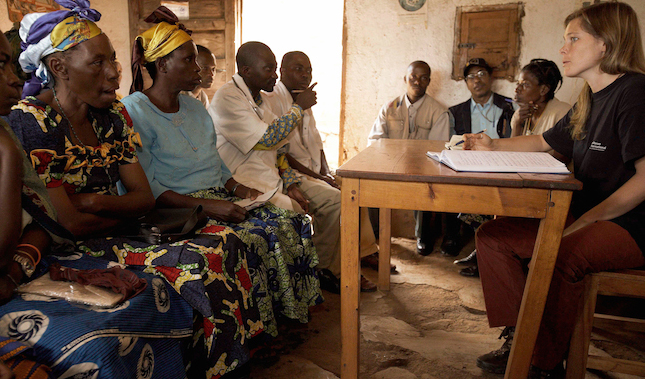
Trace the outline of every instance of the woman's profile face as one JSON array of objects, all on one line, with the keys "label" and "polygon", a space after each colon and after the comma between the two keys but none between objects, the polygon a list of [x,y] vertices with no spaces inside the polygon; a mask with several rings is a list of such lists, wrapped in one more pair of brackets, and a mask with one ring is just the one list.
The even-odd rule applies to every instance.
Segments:
[{"label": "woman's profile face", "polygon": [[201,68],[196,61],[197,55],[197,49],[194,41],[189,41],[176,48],[166,59],[166,70],[165,75],[175,84],[177,88],[183,91],[193,91],[201,82],[200,72]]},{"label": "woman's profile face", "polygon": [[521,71],[518,80],[515,92],[515,100],[519,103],[527,103],[531,102],[536,103],[543,101],[543,95],[542,93],[543,85],[540,85],[538,80],[534,74],[528,71]]},{"label": "woman's profile face", "polygon": [[66,57],[65,65],[68,75],[67,83],[71,91],[82,101],[96,108],[108,108],[116,99],[116,91],[119,87],[116,55],[109,39],[105,34],[101,34],[76,46]]},{"label": "woman's profile face", "polygon": [[562,56],[564,71],[564,75],[568,77],[579,77],[587,80],[591,76],[600,74],[600,63],[604,55],[606,48],[604,42],[600,39],[595,37],[583,29],[580,18],[576,18],[567,25],[564,36],[565,41],[563,47],[559,50]]}]

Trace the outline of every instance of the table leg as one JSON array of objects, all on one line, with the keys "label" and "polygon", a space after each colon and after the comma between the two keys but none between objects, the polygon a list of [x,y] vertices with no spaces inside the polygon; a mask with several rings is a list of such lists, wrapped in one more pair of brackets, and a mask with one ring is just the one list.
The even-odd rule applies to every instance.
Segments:
[{"label": "table leg", "polygon": [[341,379],[358,379],[359,367],[360,330],[359,325],[360,275],[359,252],[359,179],[344,178],[341,193],[341,318]]},{"label": "table leg", "polygon": [[516,379],[527,378],[534,348],[538,333],[556,260],[572,194],[570,191],[551,191],[550,200],[545,217],[541,220],[539,228],[521,305],[508,364],[505,375],[505,379]]},{"label": "table leg", "polygon": [[390,274],[391,252],[391,209],[387,208],[380,208],[379,213],[379,257],[378,286],[379,290],[383,290],[386,291],[390,289]]}]

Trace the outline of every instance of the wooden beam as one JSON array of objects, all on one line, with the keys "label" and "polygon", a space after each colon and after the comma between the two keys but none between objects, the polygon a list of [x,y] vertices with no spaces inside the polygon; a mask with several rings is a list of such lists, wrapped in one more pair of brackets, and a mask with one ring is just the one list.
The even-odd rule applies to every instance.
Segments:
[{"label": "wooden beam", "polygon": [[587,366],[588,369],[593,369],[605,371],[617,372],[641,377],[645,377],[645,363],[613,358],[611,357],[589,356]]},{"label": "wooden beam", "polygon": [[340,108],[339,131],[339,149],[338,166],[342,165],[348,158],[345,149],[345,142],[344,140],[346,124],[346,86],[347,64],[347,42],[348,38],[347,17],[347,0],[344,1],[343,16],[342,47],[342,58],[341,89],[341,101]]},{"label": "wooden beam", "polygon": [[225,34],[226,68],[225,76],[227,82],[231,80],[235,70],[235,56],[236,52],[235,45],[236,23],[237,16],[236,11],[236,0],[225,0]]},{"label": "wooden beam", "polygon": [[540,189],[488,187],[478,187],[476,192],[472,191],[472,186],[465,185],[415,182],[406,183],[406,193],[416,196],[401,196],[401,183],[386,181],[361,179],[361,188],[360,207],[378,207],[415,210],[419,209],[434,210],[442,212],[458,212],[533,218],[545,218],[546,210],[544,206],[549,195],[549,191]]}]

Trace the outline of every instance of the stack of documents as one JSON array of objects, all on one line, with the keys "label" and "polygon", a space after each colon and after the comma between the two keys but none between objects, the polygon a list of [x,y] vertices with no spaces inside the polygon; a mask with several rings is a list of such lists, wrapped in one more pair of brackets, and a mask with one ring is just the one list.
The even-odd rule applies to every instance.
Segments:
[{"label": "stack of documents", "polygon": [[522,152],[500,151],[482,151],[460,150],[444,150],[441,152],[427,152],[427,156],[457,171],[484,172],[515,173],[537,173],[568,174],[570,173],[565,164],[559,161],[549,154],[542,152]]}]

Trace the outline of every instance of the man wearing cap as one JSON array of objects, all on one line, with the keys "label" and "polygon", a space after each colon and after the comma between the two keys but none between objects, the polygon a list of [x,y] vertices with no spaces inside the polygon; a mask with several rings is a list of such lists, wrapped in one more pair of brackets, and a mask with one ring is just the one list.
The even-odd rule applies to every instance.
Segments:
[{"label": "man wearing cap", "polygon": [[[484,133],[494,139],[499,138],[508,138],[511,134],[511,120],[514,110],[511,99],[493,92],[492,93],[493,69],[483,58],[474,58],[469,60],[464,68],[463,73],[466,84],[472,96],[469,100],[449,108],[451,115],[451,126],[453,134],[460,135],[467,133]],[[442,245],[442,252],[447,255],[457,256],[461,249],[460,232],[461,222],[455,215],[447,214],[446,236]],[[463,276],[478,276],[476,262],[476,254],[474,250],[468,257],[454,262],[460,264],[476,264],[460,271]]]},{"label": "man wearing cap", "polygon": [[[425,61],[414,61],[408,66],[406,74],[403,78],[407,88],[407,92],[386,103],[381,109],[375,121],[368,137],[368,145],[381,138],[400,139],[435,140],[448,141],[450,132],[449,113],[447,108],[425,93],[431,81],[431,68]],[[435,239],[440,233],[432,229],[440,229],[440,223],[435,223],[435,228],[432,227],[434,218],[441,215],[425,211],[415,211],[415,233],[417,240],[417,252],[421,255],[427,255],[432,252]],[[378,225],[377,209],[370,209],[370,215],[374,226]]]}]

